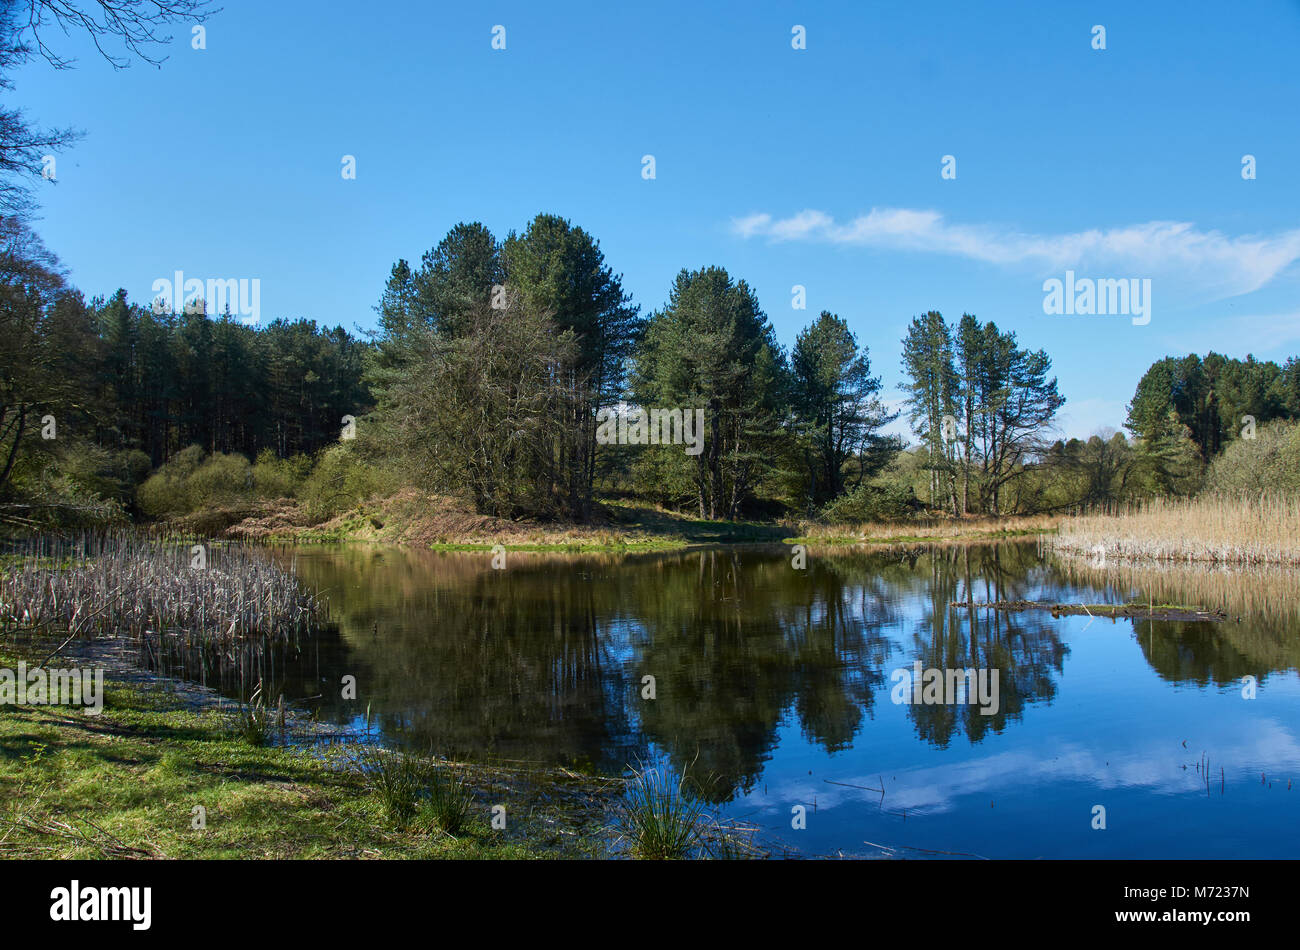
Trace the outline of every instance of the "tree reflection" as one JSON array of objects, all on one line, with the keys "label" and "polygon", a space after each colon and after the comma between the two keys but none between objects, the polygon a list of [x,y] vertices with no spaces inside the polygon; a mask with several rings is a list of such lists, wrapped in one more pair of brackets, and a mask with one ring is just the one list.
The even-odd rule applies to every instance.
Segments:
[{"label": "tree reflection", "polygon": [[[861,744],[880,703],[889,703],[889,672],[920,659],[925,666],[999,668],[1001,709],[992,717],[971,706],[912,706],[907,709],[924,741],[943,747],[962,734],[975,743],[1020,717],[1028,704],[1053,698],[1065,651],[1049,620],[949,608],[951,600],[1017,598],[1041,579],[1043,567],[1030,544],[866,553],[821,553],[797,571],[784,548],[722,549],[630,557],[509,554],[506,570],[492,570],[490,555],[359,548],[301,551],[296,556],[300,577],[328,596],[339,627],[338,642],[319,645],[309,674],[289,679],[306,695],[321,694],[321,715],[342,722],[369,712],[383,731],[409,746],[478,759],[509,759],[616,770],[658,752],[690,775],[702,797],[720,803],[752,789],[788,729],[833,754]],[[357,676],[358,698],[345,702],[337,688],[344,674]],[[653,677],[655,699],[643,698],[646,677]]]}]

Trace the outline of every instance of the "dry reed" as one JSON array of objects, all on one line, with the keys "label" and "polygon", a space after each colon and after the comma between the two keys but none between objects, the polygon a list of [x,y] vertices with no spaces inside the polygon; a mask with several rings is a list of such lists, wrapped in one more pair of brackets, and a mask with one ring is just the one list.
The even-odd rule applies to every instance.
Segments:
[{"label": "dry reed", "polygon": [[1256,497],[1204,496],[1191,499],[1156,499],[1119,509],[1084,515],[1062,521],[1058,534],[1045,541],[1056,552],[1090,556],[1100,562],[1111,559],[1199,562],[1238,564],[1300,564],[1300,498],[1266,495]]},{"label": "dry reed", "polygon": [[0,632],[25,632],[68,640],[101,636],[124,638],[140,643],[152,667],[168,656],[202,657],[202,669],[235,667],[255,680],[267,642],[295,642],[328,622],[328,607],[300,586],[293,572],[282,568],[262,549],[238,545],[204,548],[201,566],[197,566],[190,545],[123,531],[93,533],[73,539],[41,537],[22,542],[0,561]]}]

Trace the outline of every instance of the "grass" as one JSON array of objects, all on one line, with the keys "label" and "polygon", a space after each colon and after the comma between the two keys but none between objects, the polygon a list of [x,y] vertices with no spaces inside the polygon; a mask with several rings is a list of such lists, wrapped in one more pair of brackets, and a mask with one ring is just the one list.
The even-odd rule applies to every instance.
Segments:
[{"label": "grass", "polygon": [[695,546],[755,544],[875,545],[999,539],[1051,532],[1059,519],[1047,516],[992,518],[932,518],[895,523],[827,524],[805,520],[754,521],[701,519],[648,504],[617,499],[602,499],[598,523],[584,524],[508,521],[469,513],[448,498],[418,499],[408,493],[371,501],[326,523],[312,527],[294,526],[294,519],[284,519],[280,526],[258,537],[301,543],[366,542],[415,545],[433,550],[485,552],[499,544],[509,552],[600,553],[655,553],[681,550]]},{"label": "grass", "polygon": [[685,773],[678,773],[664,760],[632,770],[618,814],[617,824],[624,847],[631,856],[648,860],[674,860],[694,858],[738,859],[763,857],[767,854],[755,842],[757,829],[753,826],[720,819],[706,808],[703,802],[693,796]]},{"label": "grass", "polygon": [[457,835],[469,824],[474,800],[473,793],[466,781],[449,766],[438,764],[427,758],[365,744],[357,747],[353,766],[381,803],[389,819],[398,827],[414,827]]},{"label": "grass", "polygon": [[452,835],[458,834],[467,824],[474,799],[469,786],[461,776],[444,767],[434,769],[425,788],[418,814],[424,824]]},{"label": "grass", "polygon": [[1203,496],[1191,499],[1158,499],[1112,511],[1080,516],[1063,521],[1058,534],[1045,540],[1050,549],[1061,553],[1088,556],[1103,564],[1107,560],[1132,561],[1198,562],[1252,565],[1274,564],[1300,565],[1300,499],[1268,495],[1256,497]]},{"label": "grass", "polygon": [[620,828],[634,856],[653,860],[680,859],[695,856],[703,847],[707,821],[706,811],[702,803],[690,797],[685,790],[685,776],[675,776],[666,765],[656,765],[635,770],[628,784],[627,795],[619,821]]},{"label": "grass", "polygon": [[1047,534],[1055,530],[1061,519],[1053,516],[1040,515],[1036,516],[981,517],[960,519],[934,519],[920,522],[841,524],[824,525],[812,522],[801,523],[801,535],[786,540],[790,543],[834,546],[847,545],[913,544],[991,540]]},{"label": "grass", "polygon": [[[169,693],[116,679],[110,671],[105,680],[105,707],[99,717],[60,707],[26,706],[0,709],[0,857],[95,858],[455,858],[466,859],[582,857],[604,854],[605,800],[593,780],[564,775],[530,775],[500,770],[468,771],[460,785],[447,784],[432,793],[424,807],[428,820],[392,821],[384,798],[369,779],[356,770],[348,747],[254,746],[232,728],[227,714],[183,708]],[[473,783],[476,801],[459,812],[455,834],[431,833],[432,825],[456,814]],[[491,829],[489,809],[478,800],[505,803],[511,817],[506,830]],[[19,658],[8,647],[0,650],[0,666],[12,668]],[[200,807],[205,827],[196,829]]]},{"label": "grass", "polygon": [[[262,696],[262,685],[259,681],[248,704],[241,703],[235,716],[234,731],[248,744],[255,747],[265,746],[269,743],[272,732],[272,721]],[[284,728],[283,706],[281,701],[279,721],[282,733]]]}]

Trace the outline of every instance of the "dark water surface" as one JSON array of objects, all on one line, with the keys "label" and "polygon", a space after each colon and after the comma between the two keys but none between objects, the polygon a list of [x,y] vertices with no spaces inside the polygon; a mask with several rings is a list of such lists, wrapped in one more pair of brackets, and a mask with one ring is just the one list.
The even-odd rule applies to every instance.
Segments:
[{"label": "dark water surface", "polygon": [[[474,759],[509,759],[622,772],[628,764],[663,756],[689,773],[723,814],[759,825],[765,837],[806,855],[881,855],[881,844],[907,857],[955,851],[989,857],[1300,857],[1300,624],[1300,581],[1295,574],[1101,569],[1058,562],[1032,542],[873,553],[810,552],[806,570],[794,569],[788,548],[713,550],[638,556],[510,554],[504,570],[493,570],[490,555],[366,547],[280,550],[306,584],[328,597],[340,630],[309,644],[281,670],[289,697],[317,696],[322,718],[354,723],[366,716],[394,744]],[[1232,617],[1222,624],[1107,619],[950,608],[950,601],[1148,602],[1223,607]],[[916,705],[893,673],[919,660],[924,668],[998,670],[998,710],[989,716],[962,700]],[[357,677],[357,701],[338,699],[344,675]],[[793,807],[806,808],[806,829],[792,828]],[[642,699],[645,676],[654,676],[655,699]],[[1247,675],[1258,681],[1255,699],[1242,695]],[[1105,807],[1105,830],[1094,828],[1095,805]]]}]

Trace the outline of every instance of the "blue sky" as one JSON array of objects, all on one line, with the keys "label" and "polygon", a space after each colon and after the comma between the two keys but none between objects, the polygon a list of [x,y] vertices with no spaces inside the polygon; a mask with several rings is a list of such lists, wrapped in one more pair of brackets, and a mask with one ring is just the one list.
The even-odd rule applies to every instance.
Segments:
[{"label": "blue sky", "polygon": [[[785,345],[823,308],[847,318],[891,393],[900,385],[899,341],[911,316],[935,308],[954,321],[966,310],[1016,332],[1023,344],[1048,350],[1067,400],[1059,431],[1072,436],[1119,424],[1141,372],[1160,356],[1208,350],[1277,359],[1300,353],[1300,70],[1300,1],[1264,0],[1241,8],[1201,2],[928,4],[747,2],[378,4],[224,0],[199,51],[180,30],[160,71],[141,62],[119,72],[80,45],[75,68],[57,72],[38,61],[17,74],[16,99],[42,124],[80,127],[86,137],[57,161],[57,185],[41,187],[38,229],[88,296],[126,288],[134,300],[149,301],[154,280],[172,275],[260,279],[262,319],[305,316],[332,325],[369,327],[390,266],[399,256],[415,261],[459,220],[481,220],[500,237],[542,211],[561,214],[593,234],[645,313],[661,306],[677,270],[718,264],[752,283]],[[1070,269],[1080,277],[1152,279],[1151,323],[1139,327],[1124,316],[1045,315],[1043,282]],[[791,308],[793,285],[807,287],[807,310]],[[342,156],[356,156],[356,180],[340,176]],[[1242,179],[1242,156],[1255,155],[1257,179]],[[794,25],[806,27],[806,50],[791,49]],[[943,155],[955,156],[956,179],[940,177]],[[492,50],[492,27],[506,27],[506,49]],[[644,154],[655,155],[656,179],[641,178]],[[1106,50],[1092,49],[1094,25],[1106,27]]]}]

